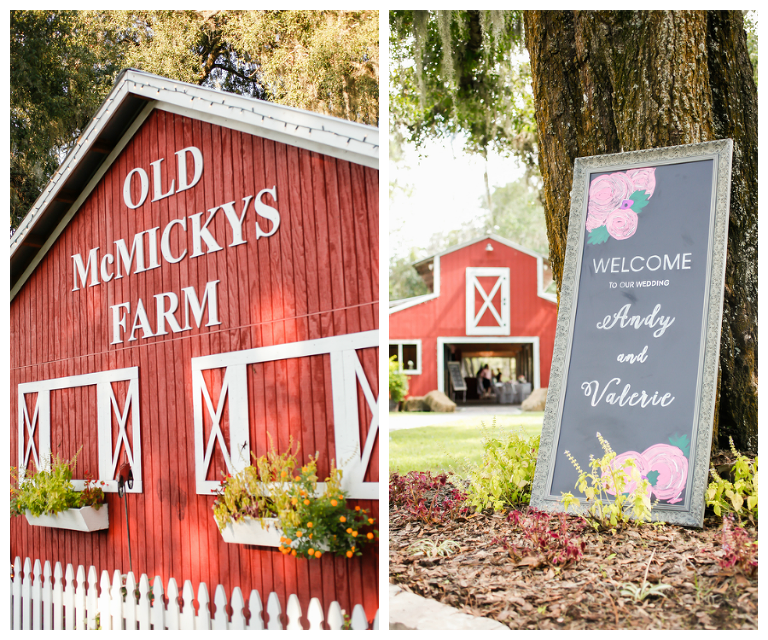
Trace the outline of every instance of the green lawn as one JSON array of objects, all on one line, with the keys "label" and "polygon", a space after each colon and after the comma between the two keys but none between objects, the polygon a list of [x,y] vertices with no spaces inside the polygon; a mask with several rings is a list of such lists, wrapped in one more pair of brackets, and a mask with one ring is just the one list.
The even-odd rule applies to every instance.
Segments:
[{"label": "green lawn", "polygon": [[[463,468],[467,463],[475,465],[481,462],[483,450],[482,445],[484,434],[492,433],[491,420],[486,421],[484,428],[479,419],[455,419],[448,424],[390,431],[391,438],[389,442],[389,467],[390,473],[397,471],[402,474],[412,470],[440,472],[441,471],[453,471],[462,475]],[[543,421],[543,412],[521,414],[496,417],[496,432],[503,435],[518,428],[530,437],[540,434]],[[390,414],[390,422],[396,425],[398,420],[408,420],[408,415]]]}]

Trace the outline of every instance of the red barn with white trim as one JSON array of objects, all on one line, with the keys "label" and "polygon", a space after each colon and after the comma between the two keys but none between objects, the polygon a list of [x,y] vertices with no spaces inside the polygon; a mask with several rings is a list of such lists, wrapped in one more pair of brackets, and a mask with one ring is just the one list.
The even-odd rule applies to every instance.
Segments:
[{"label": "red barn with white trim", "polygon": [[[81,487],[86,471],[106,483],[110,528],[92,533],[29,526],[22,516],[11,520],[11,560],[16,556],[128,573],[130,551],[134,573],[185,582],[223,585],[229,597],[237,585],[246,598],[256,588],[264,598],[276,591],[285,613],[289,594],[297,594],[305,616],[311,597],[319,598],[325,612],[334,599],[348,611],[362,603],[371,622],[378,608],[378,559],[375,544],[360,558],[296,559],[273,548],[225,543],[212,517],[213,494],[223,473],[236,471],[248,462],[248,451],[264,455],[270,437],[281,452],[293,441],[301,444],[300,462],[318,452],[318,476],[327,477],[332,459],[344,472],[344,487],[354,502],[378,515],[378,129],[127,69],[11,240],[11,465],[33,471],[51,453],[69,459],[81,448],[76,473]],[[135,479],[128,495],[129,550],[124,508],[115,491],[118,465],[129,462]]]},{"label": "red barn with white trim", "polygon": [[[397,355],[409,376],[409,395],[422,396],[435,389],[451,394],[447,362],[454,361],[462,362],[462,375],[468,379],[477,376],[468,363],[480,363],[489,357],[512,360],[514,376],[523,375],[536,388],[548,386],[557,318],[556,294],[545,291],[552,278],[544,257],[504,238],[492,235],[449,249],[416,263],[415,267],[432,291],[426,295],[390,302],[390,355]],[[468,399],[476,391],[469,382]]]}]

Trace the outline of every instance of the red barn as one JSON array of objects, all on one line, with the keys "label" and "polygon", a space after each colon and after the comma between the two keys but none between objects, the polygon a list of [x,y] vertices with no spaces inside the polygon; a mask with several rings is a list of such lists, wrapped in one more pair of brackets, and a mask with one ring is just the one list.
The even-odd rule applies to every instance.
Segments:
[{"label": "red barn", "polygon": [[[452,361],[461,363],[463,377],[475,378],[477,367],[490,358],[509,363],[504,373],[516,377],[522,374],[536,388],[548,386],[557,318],[556,295],[546,291],[552,279],[548,266],[540,255],[503,238],[491,235],[468,243],[455,246],[415,264],[416,269],[431,290],[429,294],[390,303],[389,355],[397,355],[409,377],[409,394],[419,397],[435,389],[450,395],[448,363]],[[469,380],[467,399],[475,394],[476,388]]]},{"label": "red barn", "polygon": [[[92,534],[30,525],[20,516],[11,522],[11,562],[15,556],[128,574],[130,558],[134,574],[182,582],[206,583],[211,594],[218,584],[229,594],[239,586],[247,602],[251,589],[277,594],[284,613],[290,594],[297,594],[305,616],[310,599],[317,596],[326,612],[334,599],[348,612],[361,603],[371,621],[378,610],[378,550],[367,551],[362,558],[296,559],[273,548],[225,543],[212,517],[213,496],[223,472],[235,472],[248,463],[248,451],[265,454],[270,437],[280,452],[299,442],[302,463],[318,451],[318,476],[327,477],[332,459],[344,471],[344,489],[378,520],[378,129],[127,69],[11,240],[11,465],[32,471],[52,453],[69,459],[79,450],[76,487],[88,472],[106,484],[110,528]],[[127,498],[130,550],[123,503],[115,492],[118,466],[130,463],[135,480]]]}]

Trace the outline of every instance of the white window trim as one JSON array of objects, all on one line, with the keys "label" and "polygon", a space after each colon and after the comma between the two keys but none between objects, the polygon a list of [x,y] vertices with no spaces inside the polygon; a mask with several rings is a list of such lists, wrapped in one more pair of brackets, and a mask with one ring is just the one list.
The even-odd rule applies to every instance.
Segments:
[{"label": "white window trim", "polygon": [[[398,339],[396,340],[390,340],[388,345],[397,345],[398,349],[397,360],[400,366],[401,371],[408,375],[422,375],[422,343],[421,339]],[[416,369],[403,369],[403,361],[402,346],[407,344],[408,345],[416,345],[417,350],[416,361]]]},{"label": "white window trim", "polygon": [[[142,478],[139,385],[138,366],[75,376],[18,384],[18,448],[19,455],[18,462],[19,474],[23,477],[30,463],[34,462],[36,469],[47,467],[51,457],[50,436],[50,391],[90,386],[97,386],[97,397],[98,480],[106,483],[100,487],[106,492],[117,492],[117,482],[114,478],[117,470],[118,459],[115,453],[122,441],[134,478],[134,486],[125,490],[132,493],[142,493]],[[118,407],[111,384],[119,381],[129,381],[129,387],[123,408]],[[30,417],[25,394],[38,393],[36,406],[32,417]],[[129,408],[131,418],[132,442],[128,441],[124,428],[127,421]],[[117,443],[112,440],[112,420],[113,414],[118,422]],[[85,488],[85,480],[73,479],[72,484],[79,492]],[[38,443],[39,451],[34,448],[34,431],[38,429]]]},{"label": "white window trim", "polygon": [[[510,267],[466,267],[466,334],[488,336],[509,335],[511,330],[510,319]],[[478,326],[477,323],[482,317],[489,309],[499,322],[497,326]],[[477,279],[481,277],[498,277],[497,284],[487,293]],[[475,314],[475,294],[477,290],[486,301],[479,314]],[[500,295],[500,309],[495,308],[492,301],[498,291]]]},{"label": "white window trim", "polygon": [[[230,473],[238,473],[250,463],[249,454],[240,455],[241,451],[250,452],[246,367],[251,364],[324,354],[330,354],[336,465],[343,472],[342,487],[351,498],[379,500],[379,483],[364,481],[379,428],[378,389],[371,388],[355,351],[364,348],[379,347],[379,333],[374,330],[331,337],[210,355],[192,359],[196,490],[197,494],[210,495],[218,491],[220,484],[217,480],[206,480],[214,446],[218,445]],[[202,374],[205,369],[226,369],[217,408],[212,402]],[[373,416],[365,443],[360,441],[357,387],[359,383]],[[228,444],[216,427],[222,415],[226,394],[230,394],[229,411],[230,436]],[[215,424],[206,443],[204,442],[203,423],[204,410]],[[324,483],[318,483],[318,490],[324,490]]]}]

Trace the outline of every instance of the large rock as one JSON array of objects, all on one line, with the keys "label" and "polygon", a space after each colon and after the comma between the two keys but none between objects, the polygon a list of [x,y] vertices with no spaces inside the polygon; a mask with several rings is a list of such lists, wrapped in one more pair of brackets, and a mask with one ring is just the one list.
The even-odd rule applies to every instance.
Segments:
[{"label": "large rock", "polygon": [[430,406],[425,401],[423,397],[409,397],[408,399],[404,400],[402,406],[402,410],[406,412],[411,412],[430,411]]},{"label": "large rock", "polygon": [[433,412],[454,412],[457,405],[444,393],[438,390],[434,390],[430,392],[423,398]]},{"label": "large rock", "polygon": [[524,411],[538,412],[546,410],[545,409],[547,393],[547,388],[540,388],[534,390],[522,404],[520,408]]}]

